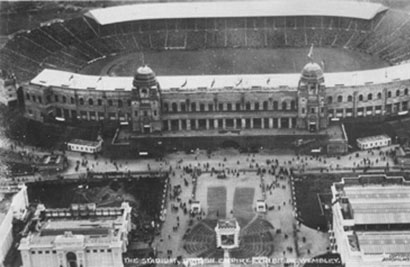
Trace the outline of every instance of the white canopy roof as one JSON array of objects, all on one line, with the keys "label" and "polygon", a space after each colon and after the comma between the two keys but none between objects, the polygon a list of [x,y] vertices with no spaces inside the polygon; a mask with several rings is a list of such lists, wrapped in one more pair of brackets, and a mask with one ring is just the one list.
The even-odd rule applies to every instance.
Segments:
[{"label": "white canopy roof", "polygon": [[378,13],[387,9],[384,5],[366,2],[346,1],[318,0],[291,0],[281,1],[277,0],[269,1],[264,0],[262,1],[229,1],[162,3],[149,3],[119,6],[97,9],[89,11],[85,15],[93,19],[101,25],[140,20],[169,19],[192,18],[217,18],[240,17],[260,17],[283,16],[329,16],[354,18],[370,20]]},{"label": "white canopy roof", "polygon": [[[191,91],[204,90],[213,91],[228,90],[277,89],[296,89],[300,78],[300,73],[295,73],[291,74],[246,74],[224,75],[192,75],[170,76],[157,76],[158,81],[163,91]],[[83,90],[128,91],[132,89],[132,85],[133,77],[118,77],[86,75],[57,70],[45,69],[31,80],[31,84],[39,85],[47,87],[49,86]],[[324,73],[325,85],[327,87],[360,86],[374,84],[382,84],[400,80],[410,80],[410,63],[379,69],[351,72],[329,73]]]}]

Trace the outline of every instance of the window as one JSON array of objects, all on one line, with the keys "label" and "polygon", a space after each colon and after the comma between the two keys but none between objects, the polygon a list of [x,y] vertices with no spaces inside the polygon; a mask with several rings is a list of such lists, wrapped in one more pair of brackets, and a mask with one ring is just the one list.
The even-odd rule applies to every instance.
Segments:
[{"label": "window", "polygon": [[251,110],[251,106],[250,102],[247,102],[246,105],[246,110]]},{"label": "window", "polygon": [[284,100],[282,103],[282,110],[287,110],[287,104]]},{"label": "window", "polygon": [[107,249],[107,252],[110,253],[113,251],[111,249]]},{"label": "window", "polygon": [[134,111],[134,116],[137,117],[138,117],[138,111]]},{"label": "window", "polygon": [[353,100],[353,99],[352,95],[349,95],[347,99],[348,102],[352,102]]},{"label": "window", "polygon": [[367,99],[370,100],[372,100],[373,97],[371,93],[369,94],[368,95]]},{"label": "window", "polygon": [[310,110],[310,113],[313,113],[311,114],[315,113],[315,108],[312,107]]},{"label": "window", "polygon": [[302,112],[301,110],[302,114],[305,114],[305,108],[302,108]]},{"label": "window", "polygon": [[240,105],[240,103],[236,103],[236,109],[237,111],[241,110]]},{"label": "window", "polygon": [[113,100],[109,99],[108,101],[108,105],[111,106],[113,106]]},{"label": "window", "polygon": [[41,105],[42,103],[42,97],[39,96],[38,99],[38,101]]},{"label": "window", "polygon": [[377,95],[377,99],[381,99],[382,98],[382,94],[379,92]]},{"label": "window", "polygon": [[213,111],[213,104],[208,104],[208,111]]},{"label": "window", "polygon": [[186,107],[185,103],[181,103],[180,106],[181,111],[184,112],[186,111]]},{"label": "window", "polygon": [[279,102],[275,101],[273,103],[273,110],[278,110],[278,103]]},{"label": "window", "polygon": [[387,94],[388,98],[390,98],[392,97],[392,95],[391,91],[388,91],[388,96]]},{"label": "window", "polygon": [[144,112],[144,116],[148,116],[148,111],[144,111],[143,114]]},{"label": "window", "polygon": [[97,253],[99,251],[95,249],[94,248],[93,253]]},{"label": "window", "polygon": [[169,108],[169,107],[168,103],[164,103],[163,107],[165,112],[168,112]]},{"label": "window", "polygon": [[263,110],[268,110],[268,101],[264,101],[263,104]]},{"label": "window", "polygon": [[191,103],[191,111],[195,112],[196,110],[196,103]]},{"label": "window", "polygon": [[93,105],[94,104],[93,99],[90,98],[88,101],[89,106],[90,105]]},{"label": "window", "polygon": [[227,105],[227,109],[228,111],[232,111],[232,103],[228,103]]},{"label": "window", "polygon": [[339,103],[343,102],[343,98],[340,94],[337,98],[337,102]]},{"label": "window", "polygon": [[118,100],[118,107],[123,107],[123,101],[122,100]]},{"label": "window", "polygon": [[333,98],[330,96],[327,98],[328,102],[327,100],[328,104],[331,104],[333,102]]},{"label": "window", "polygon": [[400,96],[400,90],[396,90],[396,95],[397,97]]},{"label": "window", "polygon": [[219,111],[223,111],[224,110],[223,105],[223,103],[219,103],[218,105],[218,109]]},{"label": "window", "polygon": [[102,105],[102,101],[103,100],[99,99],[97,101],[98,106],[101,106]]},{"label": "window", "polygon": [[27,98],[25,99],[30,100],[30,96],[27,92],[26,97]]},{"label": "window", "polygon": [[157,116],[157,110],[154,110],[154,116]]},{"label": "window", "polygon": [[127,101],[127,106],[129,106],[130,108],[131,104],[131,100],[129,98]]},{"label": "window", "polygon": [[66,96],[63,96],[62,98],[62,102],[65,103],[67,102],[67,100]]},{"label": "window", "polygon": [[81,98],[79,100],[80,105],[84,105],[84,100],[85,99]]},{"label": "window", "polygon": [[404,92],[404,96],[405,94],[407,97],[408,93],[408,88],[405,88]]},{"label": "window", "polygon": [[293,99],[291,102],[291,106],[290,109],[292,110],[296,110],[296,103]]},{"label": "window", "polygon": [[50,251],[46,250],[45,253],[46,254],[50,254]]},{"label": "window", "polygon": [[55,254],[57,253],[56,250],[53,250],[52,253]]},{"label": "window", "polygon": [[75,103],[74,98],[72,96],[70,99],[70,103],[73,104]]},{"label": "window", "polygon": [[59,98],[58,95],[55,95],[54,98],[55,98],[55,102],[59,103],[57,102],[59,102]]},{"label": "window", "polygon": [[177,108],[177,103],[172,103],[172,112],[177,112],[178,111]]},{"label": "window", "polygon": [[254,110],[259,110],[259,103],[257,102],[256,101]]},{"label": "window", "polygon": [[359,95],[359,101],[363,101],[363,95]]},{"label": "window", "polygon": [[[49,96],[46,96],[46,99],[47,103],[51,103],[51,96],[47,95]],[[39,102],[41,103],[40,99]]]}]

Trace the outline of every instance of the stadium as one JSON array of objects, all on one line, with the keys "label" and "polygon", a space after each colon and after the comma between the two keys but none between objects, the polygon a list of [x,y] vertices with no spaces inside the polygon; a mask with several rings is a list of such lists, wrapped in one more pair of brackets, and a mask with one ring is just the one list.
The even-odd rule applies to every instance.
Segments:
[{"label": "stadium", "polygon": [[[37,28],[16,33],[1,50],[1,67],[14,72],[18,80],[27,83],[22,86],[26,117],[36,121],[75,124],[83,122],[112,124],[122,128],[112,143],[128,145],[128,139],[138,140],[149,136],[166,143],[185,143],[188,136],[195,138],[196,145],[207,148],[211,141],[202,141],[208,136],[216,136],[219,144],[232,140],[242,145],[241,136],[277,136],[265,143],[253,142],[244,145],[284,144],[282,136],[308,137],[313,136],[336,136],[329,152],[333,154],[346,152],[346,135],[343,129],[329,135],[329,125],[334,121],[364,121],[406,115],[410,98],[408,91],[410,77],[409,68],[410,49],[407,44],[410,31],[410,14],[373,3],[336,1],[269,1],[256,1],[249,5],[236,2],[152,3],[95,9],[72,19],[48,21]],[[164,139],[164,135],[174,137],[171,142]],[[309,48],[313,58],[307,59]],[[147,64],[151,67],[139,67]]]}]

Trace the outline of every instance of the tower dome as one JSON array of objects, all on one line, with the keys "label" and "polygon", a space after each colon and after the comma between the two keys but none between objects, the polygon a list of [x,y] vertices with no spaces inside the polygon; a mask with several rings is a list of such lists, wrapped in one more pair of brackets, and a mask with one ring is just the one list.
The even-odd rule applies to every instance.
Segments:
[{"label": "tower dome", "polygon": [[308,62],[304,67],[301,74],[302,75],[302,79],[311,80],[324,80],[323,75],[323,71],[321,67],[317,63],[313,62]]},{"label": "tower dome", "polygon": [[141,87],[149,87],[157,85],[156,75],[155,74],[151,68],[146,65],[145,65],[138,68],[135,75],[134,74],[134,79],[133,84],[136,88],[138,86]]}]

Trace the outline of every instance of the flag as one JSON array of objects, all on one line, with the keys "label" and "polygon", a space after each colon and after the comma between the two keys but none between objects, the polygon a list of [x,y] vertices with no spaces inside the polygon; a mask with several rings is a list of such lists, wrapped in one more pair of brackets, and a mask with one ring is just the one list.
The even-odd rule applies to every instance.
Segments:
[{"label": "flag", "polygon": [[181,86],[181,87],[185,87],[187,84],[187,78],[185,81]]},{"label": "flag", "polygon": [[74,77],[74,75],[72,75],[69,77],[69,81],[73,79]]},{"label": "flag", "polygon": [[266,84],[269,84],[270,82],[270,78],[268,78],[266,82]]},{"label": "flag", "polygon": [[237,84],[234,86],[238,86],[242,83],[243,79],[241,78]]},{"label": "flag", "polygon": [[307,57],[311,60],[313,61],[313,48],[314,44],[312,43],[308,54]]},{"label": "flag", "polygon": [[210,87],[213,88],[213,87],[215,83],[215,79],[213,79],[213,80]]}]

